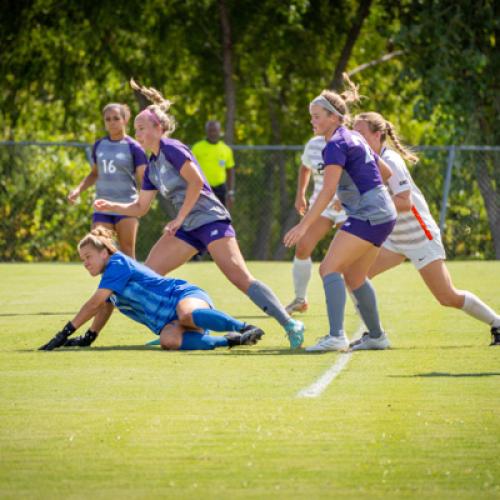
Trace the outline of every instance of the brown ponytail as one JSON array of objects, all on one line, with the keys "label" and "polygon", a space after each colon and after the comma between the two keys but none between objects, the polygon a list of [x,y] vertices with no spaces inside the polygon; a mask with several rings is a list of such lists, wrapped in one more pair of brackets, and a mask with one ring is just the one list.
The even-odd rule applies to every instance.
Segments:
[{"label": "brown ponytail", "polygon": [[394,146],[399,152],[403,158],[412,163],[416,163],[418,160],[418,156],[412,152],[408,147],[403,146],[395,131],[394,126],[380,114],[375,112],[365,112],[355,116],[354,121],[365,121],[372,132],[382,132],[381,137],[381,143],[383,144],[388,136]]}]

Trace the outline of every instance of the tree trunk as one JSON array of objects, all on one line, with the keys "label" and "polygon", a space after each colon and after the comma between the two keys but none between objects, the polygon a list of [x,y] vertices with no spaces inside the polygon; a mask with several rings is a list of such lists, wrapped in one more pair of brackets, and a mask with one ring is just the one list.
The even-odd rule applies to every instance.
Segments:
[{"label": "tree trunk", "polygon": [[343,80],[342,75],[345,71],[354,46],[360,34],[364,20],[369,16],[372,0],[361,0],[354,20],[350,30],[349,31],[338,62],[335,69],[333,77],[330,83],[330,88],[334,90],[338,90],[342,88],[342,84]]},{"label": "tree trunk", "polygon": [[235,144],[235,138],[236,104],[236,88],[233,71],[233,51],[230,19],[229,14],[225,0],[219,0],[219,10],[222,33],[223,63],[224,85],[224,93],[226,109],[225,128],[225,142],[229,144]]},{"label": "tree trunk", "polygon": [[[475,163],[476,167],[477,180],[480,191],[483,198],[488,216],[488,222],[492,235],[494,247],[495,258],[500,261],[500,196],[495,189],[487,168],[487,160],[481,159]],[[494,166],[494,168],[498,168],[498,166]]]}]

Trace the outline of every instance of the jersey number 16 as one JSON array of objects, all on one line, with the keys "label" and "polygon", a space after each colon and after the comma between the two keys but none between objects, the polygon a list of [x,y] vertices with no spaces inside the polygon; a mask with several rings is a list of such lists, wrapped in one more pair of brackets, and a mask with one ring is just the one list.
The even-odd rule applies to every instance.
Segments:
[{"label": "jersey number 16", "polygon": [[116,166],[114,165],[113,160],[108,160],[110,161],[104,160],[102,160],[103,164],[103,169],[105,174],[112,174],[116,172]]}]

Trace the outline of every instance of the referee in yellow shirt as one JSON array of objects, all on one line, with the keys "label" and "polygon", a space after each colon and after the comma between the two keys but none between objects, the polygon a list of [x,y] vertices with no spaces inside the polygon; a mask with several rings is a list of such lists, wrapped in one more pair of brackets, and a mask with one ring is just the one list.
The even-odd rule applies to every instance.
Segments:
[{"label": "referee in yellow shirt", "polygon": [[234,202],[234,185],[235,181],[234,168],[235,164],[232,150],[221,138],[221,124],[217,121],[212,120],[207,122],[205,126],[206,138],[194,144],[192,151],[202,170],[209,184],[216,195],[225,206],[230,209]]}]

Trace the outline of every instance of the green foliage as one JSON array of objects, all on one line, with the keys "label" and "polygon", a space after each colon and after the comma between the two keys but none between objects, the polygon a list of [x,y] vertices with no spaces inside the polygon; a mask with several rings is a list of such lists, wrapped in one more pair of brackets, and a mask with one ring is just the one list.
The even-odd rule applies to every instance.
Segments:
[{"label": "green foliage", "polygon": [[[28,2],[9,0],[0,13],[0,75],[0,138],[14,140],[76,140],[91,143],[102,135],[101,108],[110,101],[128,102],[135,113],[139,108],[127,83],[131,75],[145,85],[153,85],[174,101],[173,112],[179,126],[174,136],[190,145],[201,138],[207,118],[224,119],[225,107],[220,0],[169,2],[158,0],[133,0],[118,4],[112,0],[78,2],[43,0]],[[440,0],[376,0],[371,6],[347,65],[348,72],[394,50],[403,50],[403,55],[370,67],[352,77],[366,97],[352,112],[377,110],[394,123],[407,143],[431,145],[470,142],[500,145],[500,93],[497,75],[499,19],[494,3]],[[330,84],[359,5],[359,1],[295,0],[226,1],[232,33],[232,55],[237,107],[235,130],[237,144],[304,144],[311,135],[308,111],[309,100]],[[238,204],[234,219],[246,254],[254,255],[256,234],[266,241],[256,254],[271,259],[276,252],[293,204],[297,160],[274,154],[267,157],[244,158],[238,176]],[[455,240],[468,241],[451,250],[451,255],[500,256],[500,232],[496,238],[497,253],[489,251],[487,215],[493,228],[500,217],[492,207],[500,206],[498,168],[495,163],[488,166],[489,177],[482,184],[481,197],[492,199],[486,215],[483,209],[472,210],[470,218],[485,236],[465,238],[464,212],[473,200],[476,207],[485,206],[477,196],[452,194],[450,218],[444,239],[450,249]],[[59,229],[47,229],[56,222],[55,198],[45,200],[57,187],[39,191],[27,206],[30,211],[14,217],[15,228],[8,227],[0,236],[3,248],[16,235],[27,234],[19,240],[24,250],[15,253],[11,248],[4,258],[28,258],[31,243],[34,255],[54,259],[56,246],[55,235],[66,238]],[[139,255],[145,255],[156,234],[160,234],[164,216],[158,207],[142,221]],[[66,192],[75,178],[65,153],[59,151],[49,169],[60,192]],[[425,160],[422,169],[436,174],[422,186],[437,214],[445,160],[441,159],[431,168]],[[21,192],[4,192],[0,193],[5,203],[3,214],[23,211]],[[60,213],[79,219],[77,229],[87,227],[89,199],[69,213],[63,200]],[[0,171],[9,173],[18,158],[2,151]],[[264,226],[255,211],[274,215]],[[29,243],[34,234],[53,238]],[[70,251],[62,248],[60,259],[70,258]],[[323,243],[315,254],[317,258],[326,250]],[[468,184],[475,186],[473,174],[466,176]],[[260,186],[256,190],[249,172]],[[71,236],[68,245],[72,247],[76,236]],[[32,167],[27,166],[26,175],[32,175]]]},{"label": "green foliage", "polygon": [[84,194],[81,204],[70,206],[66,199],[71,187],[76,185],[87,173],[89,168],[82,149],[24,147],[0,147],[0,175],[2,179],[0,186],[0,253],[2,261],[16,261],[53,260],[63,261],[74,260],[76,255],[76,244],[90,226],[89,207],[89,196]]}]

